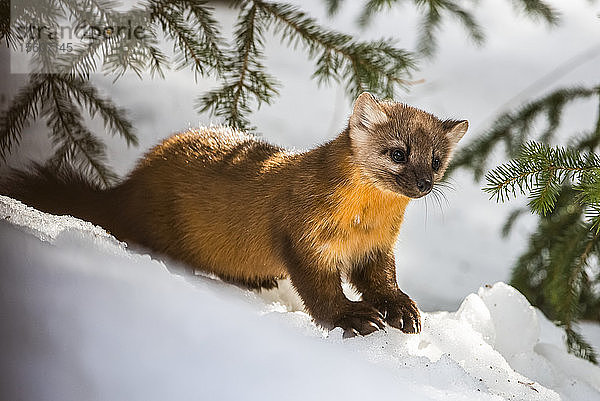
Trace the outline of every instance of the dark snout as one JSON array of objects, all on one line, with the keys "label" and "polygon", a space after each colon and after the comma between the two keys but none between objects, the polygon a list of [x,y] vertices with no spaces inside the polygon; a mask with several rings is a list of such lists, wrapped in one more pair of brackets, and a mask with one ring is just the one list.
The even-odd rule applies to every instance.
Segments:
[{"label": "dark snout", "polygon": [[418,190],[424,195],[430,192],[432,188],[432,180],[429,178],[417,178],[416,185]]},{"label": "dark snout", "polygon": [[409,171],[405,171],[404,174],[400,174],[395,177],[399,192],[408,197],[415,199],[421,198],[431,192],[433,185],[433,179],[432,175],[426,171],[415,170]]}]

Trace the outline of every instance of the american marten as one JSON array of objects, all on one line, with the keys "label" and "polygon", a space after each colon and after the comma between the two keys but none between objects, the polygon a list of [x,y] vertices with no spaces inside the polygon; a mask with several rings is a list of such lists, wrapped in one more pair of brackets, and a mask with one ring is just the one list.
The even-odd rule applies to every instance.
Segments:
[{"label": "american marten", "polygon": [[[113,188],[103,189],[89,182],[81,174],[39,166],[30,172],[15,172],[4,184],[2,192],[48,213],[73,215],[100,225],[121,240],[138,244],[186,263],[192,268],[217,275],[225,281],[254,289],[275,287],[278,279],[289,277],[315,322],[327,328],[342,327],[346,336],[370,334],[388,324],[410,334],[421,331],[420,315],[416,305],[397,285],[393,250],[409,200],[427,195],[443,176],[455,147],[468,129],[467,121],[441,120],[428,113],[401,103],[378,100],[368,92],[357,98],[347,126],[335,139],[307,152],[295,153],[267,143],[251,135],[226,127],[199,128],[172,136],[150,150],[126,179]],[[344,277],[362,294],[362,300],[353,303],[345,297],[340,284]]]}]

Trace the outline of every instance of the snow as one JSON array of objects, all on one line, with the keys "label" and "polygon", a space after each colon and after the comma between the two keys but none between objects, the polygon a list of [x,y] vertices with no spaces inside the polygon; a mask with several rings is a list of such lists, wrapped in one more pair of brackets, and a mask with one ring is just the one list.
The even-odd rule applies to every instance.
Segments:
[{"label": "snow", "polygon": [[412,336],[391,328],[365,337],[343,340],[340,328],[327,333],[313,324],[288,281],[282,281],[279,289],[261,293],[250,292],[203,276],[184,276],[178,264],[153,258],[141,251],[133,251],[98,227],[69,216],[51,216],[6,197],[0,197],[0,253],[2,257],[0,288],[0,349],[3,373],[0,377],[0,399],[55,400],[75,399],[146,400],[180,399],[267,400],[345,399],[482,400],[600,400],[600,368],[566,353],[561,330],[553,325],[516,290],[500,281],[466,297],[457,312],[423,312],[423,332]]}]

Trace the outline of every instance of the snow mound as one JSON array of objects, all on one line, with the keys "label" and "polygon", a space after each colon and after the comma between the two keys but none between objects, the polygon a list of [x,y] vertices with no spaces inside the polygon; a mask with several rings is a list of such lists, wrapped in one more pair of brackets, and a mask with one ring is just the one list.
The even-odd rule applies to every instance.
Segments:
[{"label": "snow mound", "polygon": [[365,337],[343,340],[339,329],[327,333],[313,325],[288,281],[281,282],[278,290],[255,294],[202,276],[188,277],[172,273],[179,270],[177,264],[163,262],[130,250],[99,227],[68,216],[50,216],[0,195],[0,252],[2,262],[0,284],[0,350],[1,356],[0,399],[56,400],[77,399],[142,400],[178,399],[272,400],[340,399],[485,400],[600,400],[600,368],[566,353],[562,333],[513,288],[503,283],[482,287],[477,294],[468,294],[457,312],[423,313],[423,333],[409,336],[391,328]]}]

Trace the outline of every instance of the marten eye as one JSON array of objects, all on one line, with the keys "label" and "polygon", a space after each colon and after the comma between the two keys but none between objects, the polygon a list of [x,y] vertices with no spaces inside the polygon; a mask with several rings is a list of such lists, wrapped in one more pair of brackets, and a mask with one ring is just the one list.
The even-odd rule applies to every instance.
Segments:
[{"label": "marten eye", "polygon": [[439,157],[435,156],[434,155],[432,162],[432,169],[437,172],[441,166],[441,163]]},{"label": "marten eye", "polygon": [[407,161],[407,157],[406,152],[401,149],[395,149],[391,150],[391,156],[392,160],[396,163],[406,163]]}]

